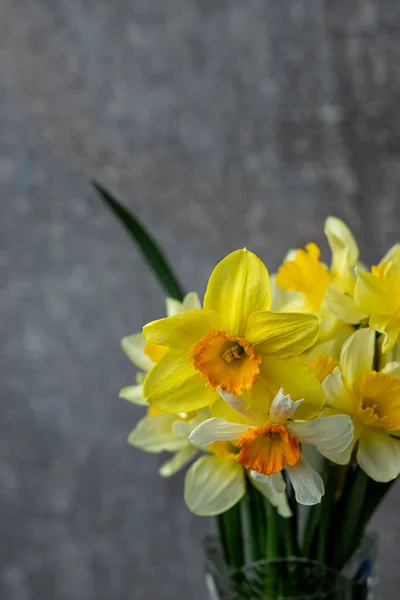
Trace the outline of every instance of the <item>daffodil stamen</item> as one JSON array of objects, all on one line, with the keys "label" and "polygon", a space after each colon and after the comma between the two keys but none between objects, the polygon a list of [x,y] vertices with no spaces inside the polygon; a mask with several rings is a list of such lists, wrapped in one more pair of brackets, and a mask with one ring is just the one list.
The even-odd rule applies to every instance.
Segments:
[{"label": "daffodil stamen", "polygon": [[292,466],[296,465],[300,459],[300,446],[297,436],[291,436],[285,425],[280,424],[267,424],[261,427],[249,428],[237,441],[237,445],[241,450],[238,456],[238,462],[242,463],[247,469],[252,470],[265,475],[269,475],[280,472],[286,464]]},{"label": "daffodil stamen", "polygon": [[189,351],[188,358],[199,372],[207,387],[215,391],[222,389],[239,397],[244,390],[249,390],[256,381],[260,368],[261,358],[256,354],[252,345],[244,339],[231,336],[227,332],[219,330],[213,330],[196,342]]},{"label": "daffodil stamen", "polygon": [[222,356],[226,363],[229,363],[236,359],[240,359],[245,351],[243,347],[238,344],[237,344],[231,348],[227,349],[223,354]]}]

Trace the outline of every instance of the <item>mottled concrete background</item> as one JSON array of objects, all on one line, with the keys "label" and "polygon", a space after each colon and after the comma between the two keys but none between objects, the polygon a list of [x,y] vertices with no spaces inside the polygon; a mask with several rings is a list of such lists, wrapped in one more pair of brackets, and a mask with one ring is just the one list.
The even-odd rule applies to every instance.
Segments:
[{"label": "mottled concrete background", "polygon": [[[0,225],[1,320],[0,507],[0,600],[113,600],[204,599],[200,540],[212,524],[189,514],[182,501],[182,476],[164,482],[155,473],[161,459],[129,448],[124,441],[141,411],[117,398],[117,389],[134,381],[134,370],[119,349],[119,338],[139,329],[144,322],[163,315],[163,297],[136,250],[90,189],[88,178],[96,177],[126,200],[159,239],[188,289],[203,291],[211,267],[228,251],[246,245],[261,255],[274,270],[287,248],[313,240],[324,245],[322,225],[328,213],[343,217],[357,234],[365,260],[374,261],[399,238],[400,142],[400,4],[394,0],[124,0],[0,0],[0,178],[2,207]],[[379,515],[385,599],[397,599],[399,584],[399,486],[386,501]]]}]

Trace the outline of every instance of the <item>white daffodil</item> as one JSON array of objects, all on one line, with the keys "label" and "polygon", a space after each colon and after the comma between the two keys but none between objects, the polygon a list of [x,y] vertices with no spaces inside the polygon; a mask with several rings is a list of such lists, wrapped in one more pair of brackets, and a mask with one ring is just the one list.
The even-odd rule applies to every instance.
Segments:
[{"label": "white daffodil", "polygon": [[[285,469],[291,481],[298,502],[305,505],[311,505],[319,503],[324,492],[323,480],[301,453],[300,442],[313,445],[323,454],[341,452],[345,450],[353,439],[353,427],[351,419],[346,415],[336,415],[299,422],[293,419],[296,411],[303,399],[293,402],[289,395],[284,395],[282,388],[274,399],[267,415],[254,410],[245,410],[245,403],[240,399],[220,389],[220,395],[239,415],[237,423],[220,418],[207,419],[194,429],[188,439],[195,445],[201,447],[207,447],[217,442],[228,442],[240,450],[235,454],[237,478],[239,477],[239,466],[243,465],[258,488],[262,486],[269,491],[272,487],[276,493],[282,493],[286,487],[281,471]],[[202,483],[204,488],[203,495],[207,500],[207,480]]]},{"label": "white daffodil", "polygon": [[229,441],[216,441],[206,446],[209,454],[200,458],[189,468],[185,478],[184,495],[185,502],[191,511],[200,516],[212,516],[224,513],[242,499],[246,493],[246,480],[258,490],[277,510],[278,514],[285,518],[292,515],[287,499],[285,483],[280,473],[273,482],[273,478],[264,478],[254,471],[248,471],[238,461],[239,449]]}]

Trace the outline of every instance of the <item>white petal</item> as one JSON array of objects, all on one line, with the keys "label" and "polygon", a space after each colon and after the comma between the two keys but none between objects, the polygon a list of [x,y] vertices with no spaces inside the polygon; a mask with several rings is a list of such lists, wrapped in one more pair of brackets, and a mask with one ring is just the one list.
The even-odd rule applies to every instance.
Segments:
[{"label": "white petal", "polygon": [[185,501],[189,509],[196,514],[202,516],[210,516],[220,514],[226,511],[237,503],[245,494],[245,482],[244,469],[240,464],[233,460],[227,460],[214,456],[204,456],[196,461],[190,468],[186,475],[184,489],[184,495]]},{"label": "white petal", "polygon": [[276,395],[272,402],[270,407],[269,414],[271,421],[275,423],[283,423],[289,419],[293,416],[297,408],[305,399],[301,399],[295,402],[291,401],[290,395],[285,395],[282,387]]},{"label": "white petal", "polygon": [[133,386],[128,386],[121,389],[119,393],[119,397],[127,400],[138,405],[147,406],[147,400],[144,398],[142,390],[142,385],[137,385]]},{"label": "white petal", "polygon": [[191,443],[199,447],[204,447],[209,445],[216,441],[226,441],[237,440],[243,433],[249,429],[247,425],[235,423],[232,423],[220,418],[211,418],[201,423],[193,430],[189,436],[189,439]]},{"label": "white petal", "polygon": [[233,409],[245,418],[251,421],[256,421],[258,422],[263,419],[262,413],[256,410],[252,409],[247,409],[247,404],[240,398],[220,388],[218,392],[222,399]]},{"label": "white petal", "polygon": [[324,232],[328,240],[332,253],[332,269],[335,273],[342,276],[347,274],[348,270],[355,266],[357,262],[359,254],[358,246],[350,229],[338,218],[330,216],[325,220]]},{"label": "white petal", "polygon": [[[277,508],[278,514],[285,518],[292,516],[292,512],[289,506],[286,493],[286,486],[284,485],[282,492],[278,492],[271,478],[273,476],[267,476],[254,471],[250,471],[249,474],[250,481],[255,488],[275,507]],[[283,483],[284,483],[283,477],[281,476]]]},{"label": "white petal", "polygon": [[348,447],[352,440],[354,435],[354,428],[351,418],[347,415],[340,414],[321,418],[317,418],[306,422],[292,422],[287,424],[287,428],[291,434],[297,436],[300,442],[313,445],[323,454],[326,452],[331,452],[335,453],[342,452]]},{"label": "white petal", "polygon": [[202,308],[202,307],[198,294],[195,292],[190,292],[184,297],[182,305],[183,311],[195,310],[198,309]]},{"label": "white petal", "polygon": [[147,415],[139,421],[135,428],[130,434],[127,441],[132,445],[148,452],[158,453],[165,450],[170,451],[176,451],[180,449],[188,443],[187,439],[179,438],[173,433],[172,426],[176,419],[176,415],[166,413],[155,415]]},{"label": "white petal", "polygon": [[159,470],[159,474],[164,477],[169,477],[173,475],[186,465],[190,461],[197,455],[198,451],[197,449],[188,443],[184,448],[175,453],[173,457],[167,461],[161,466]]},{"label": "white petal", "polygon": [[189,292],[184,298],[182,302],[172,298],[166,298],[166,313],[168,317],[191,310],[202,309],[198,294],[195,292]]},{"label": "white petal", "polygon": [[347,339],[342,348],[340,360],[345,381],[350,386],[357,380],[362,378],[366,374],[372,371],[375,345],[375,331],[369,328],[364,328],[356,331]]},{"label": "white petal", "polygon": [[200,411],[196,416],[196,417],[188,421],[182,419],[178,419],[172,424],[172,429],[176,436],[188,439],[193,430],[201,423],[205,420],[204,411]]},{"label": "white petal", "polygon": [[382,370],[382,372],[387,373],[397,378],[400,378],[400,362],[394,361],[386,364],[386,365]]},{"label": "white petal", "polygon": [[143,337],[141,333],[138,333],[125,337],[121,340],[121,346],[123,350],[130,360],[137,366],[147,372],[154,366],[154,362],[144,353],[144,349],[146,345],[146,342]]},{"label": "white petal", "polygon": [[357,440],[353,440],[346,449],[342,452],[337,453],[333,452],[323,452],[324,457],[333,462],[340,465],[346,465],[350,462],[352,454],[355,444]]},{"label": "white petal", "polygon": [[374,480],[380,482],[387,482],[397,477],[400,473],[400,440],[394,438],[382,431],[369,429],[365,429],[360,439],[357,455],[357,460],[361,468]]},{"label": "white petal", "polygon": [[282,472],[278,472],[271,475],[270,474],[270,479],[275,489],[278,493],[283,493],[286,489],[286,483],[284,478]]},{"label": "white petal", "polygon": [[324,485],[321,476],[315,471],[304,457],[305,456],[300,455],[300,461],[294,466],[287,466],[285,467],[290,478],[295,494],[296,499],[298,503],[309,506],[319,503],[324,493]]},{"label": "white petal", "polygon": [[173,298],[167,297],[165,301],[166,307],[166,313],[167,317],[169,317],[177,314],[183,312],[182,309],[182,302],[179,301]]}]

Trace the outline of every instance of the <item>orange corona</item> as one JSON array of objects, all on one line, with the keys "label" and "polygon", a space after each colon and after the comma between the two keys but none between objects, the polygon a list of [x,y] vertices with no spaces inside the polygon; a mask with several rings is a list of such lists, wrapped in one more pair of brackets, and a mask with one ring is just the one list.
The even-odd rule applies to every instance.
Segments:
[{"label": "orange corona", "polygon": [[284,468],[285,464],[292,466],[296,465],[300,458],[300,444],[296,436],[290,436],[289,432],[285,426],[280,424],[267,424],[261,427],[250,428],[238,439],[237,446],[241,449],[237,460],[244,465],[247,469],[256,471],[265,475],[269,475],[280,472]]},{"label": "orange corona", "polygon": [[260,368],[261,358],[255,354],[253,346],[244,339],[231,336],[226,331],[213,330],[197,341],[189,351],[188,358],[199,372],[207,387],[217,391],[221,388],[237,396],[241,395],[244,390],[249,390],[256,381]]}]

